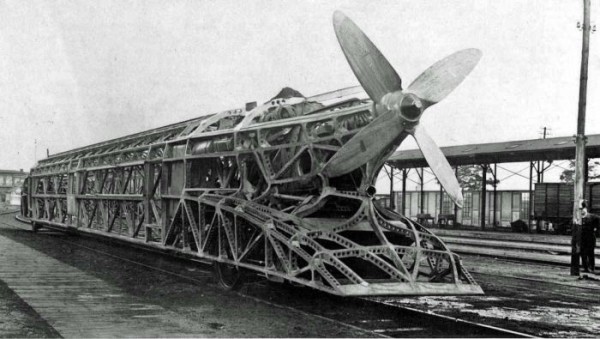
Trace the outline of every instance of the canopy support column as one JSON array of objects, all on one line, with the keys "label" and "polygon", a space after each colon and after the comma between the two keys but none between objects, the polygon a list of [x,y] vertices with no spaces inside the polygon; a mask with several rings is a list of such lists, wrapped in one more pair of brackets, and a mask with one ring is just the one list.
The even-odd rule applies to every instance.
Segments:
[{"label": "canopy support column", "polygon": [[424,205],[425,201],[424,190],[424,168],[422,167],[421,166],[419,174],[420,180],[420,214],[424,214]]},{"label": "canopy support column", "polygon": [[395,212],[396,208],[395,198],[394,189],[394,167],[392,166],[390,166],[390,171],[389,175],[390,179],[390,209],[394,210]]},{"label": "canopy support column", "polygon": [[497,165],[495,162],[494,167],[494,168],[491,174],[492,174],[493,178],[493,227],[496,227],[498,222],[497,217],[497,183],[498,185],[497,176]]},{"label": "canopy support column", "polygon": [[402,169],[402,200],[401,204],[402,208],[401,213],[403,216],[406,212],[406,184],[408,172],[410,170],[404,169]]},{"label": "canopy support column", "polygon": [[441,215],[443,214],[443,196],[444,192],[443,187],[441,184],[441,182],[439,182],[439,194],[440,192],[439,201],[439,207],[438,224],[441,222],[439,220]]},{"label": "canopy support column", "polygon": [[[458,221],[458,205],[454,204],[454,222],[453,227],[456,228],[456,224]],[[455,176],[457,177],[457,181],[459,179],[458,176],[458,166],[456,166],[455,169]],[[460,179],[459,182],[460,184]]]},{"label": "canopy support column", "polygon": [[481,229],[485,231],[486,217],[486,209],[487,179],[487,172],[488,166],[484,164],[485,165],[481,165],[482,171],[482,178],[481,199],[481,204],[480,208],[481,216]]},{"label": "canopy support column", "polygon": [[528,209],[527,214],[528,212],[528,233],[531,233],[532,223],[532,216],[533,196],[533,188],[532,190],[533,182],[533,171],[534,163],[530,161],[529,174],[529,192]]}]

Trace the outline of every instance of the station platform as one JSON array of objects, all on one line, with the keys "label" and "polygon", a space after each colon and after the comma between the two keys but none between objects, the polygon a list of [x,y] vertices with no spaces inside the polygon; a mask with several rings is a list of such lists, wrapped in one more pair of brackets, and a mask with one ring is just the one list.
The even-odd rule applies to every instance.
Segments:
[{"label": "station platform", "polygon": [[[232,292],[223,291],[214,284],[210,270],[194,264],[169,261],[164,256],[122,246],[108,249],[96,240],[45,230],[33,234],[28,225],[16,221],[13,213],[0,215],[0,297],[0,311],[7,308],[7,312],[0,312],[0,337],[62,337],[66,338],[177,337],[364,337],[367,332],[346,327],[287,308],[275,307]],[[143,265],[120,254],[127,253],[147,263]],[[154,265],[162,265],[159,270],[153,269]],[[183,279],[184,274],[195,280]]]},{"label": "station platform", "polygon": [[44,319],[63,337],[170,337],[173,333],[195,335],[203,332],[195,326],[187,328],[177,322],[177,314],[159,305],[148,303],[131,295],[99,278],[73,267],[4,236],[0,236],[0,279],[15,293]]}]

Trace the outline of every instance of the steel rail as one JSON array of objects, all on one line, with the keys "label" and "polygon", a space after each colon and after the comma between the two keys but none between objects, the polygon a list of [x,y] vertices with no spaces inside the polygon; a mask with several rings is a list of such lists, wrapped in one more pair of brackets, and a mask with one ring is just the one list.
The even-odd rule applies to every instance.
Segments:
[{"label": "steel rail", "polygon": [[[494,326],[453,317],[438,314],[428,311],[424,311],[406,306],[392,305],[380,301],[372,300],[368,298],[357,298],[364,302],[378,307],[384,306],[418,315],[418,316],[432,318],[438,321],[449,322],[456,325],[468,326],[494,333],[499,336],[520,337],[530,338],[535,337],[528,334]],[[307,316],[311,316],[366,333],[370,336],[374,336],[386,338],[392,337],[383,333],[387,332],[394,332],[394,329],[367,329],[334,319],[288,306],[277,303],[239,292],[234,292],[240,296],[246,298],[272,306],[293,311]],[[94,252],[137,265],[166,274],[197,283],[204,284],[205,282],[191,277],[133,260],[87,246],[63,239],[56,239],[62,242]],[[152,252],[169,255],[181,259],[181,258],[171,253],[150,249],[140,246],[135,246],[141,249]],[[23,223],[30,223],[27,218],[16,214],[15,219]],[[87,238],[98,238],[98,236],[80,232],[76,233]],[[23,229],[16,226],[4,222],[0,222],[2,224],[17,229]],[[201,273],[211,273],[210,269],[204,269],[200,268]],[[103,243],[109,246],[112,245],[109,241]],[[423,320],[422,324],[429,324],[431,323]],[[206,262],[199,262],[205,265]],[[16,213],[11,212],[5,214]]]}]

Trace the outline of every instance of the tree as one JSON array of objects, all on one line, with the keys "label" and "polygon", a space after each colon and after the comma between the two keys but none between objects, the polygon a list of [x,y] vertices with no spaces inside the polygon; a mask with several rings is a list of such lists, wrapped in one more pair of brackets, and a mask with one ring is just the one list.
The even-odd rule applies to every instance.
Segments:
[{"label": "tree", "polygon": [[472,165],[467,166],[458,166],[458,180],[461,187],[465,190],[472,190],[476,191],[481,190],[481,183],[482,179],[481,170],[480,166]]},{"label": "tree", "polygon": [[[569,160],[569,169],[564,169],[560,176],[560,181],[572,183],[574,181],[575,169],[575,160]],[[590,160],[588,163],[588,180],[591,180],[600,178],[600,161],[596,161]]]},{"label": "tree", "polygon": [[[479,191],[483,188],[481,184],[483,179],[481,166],[475,165],[470,165],[466,166],[458,166],[458,180],[460,185],[464,190],[475,191]],[[494,180],[489,177],[486,181],[487,185],[494,186]],[[495,185],[499,184],[500,180],[496,180]]]}]

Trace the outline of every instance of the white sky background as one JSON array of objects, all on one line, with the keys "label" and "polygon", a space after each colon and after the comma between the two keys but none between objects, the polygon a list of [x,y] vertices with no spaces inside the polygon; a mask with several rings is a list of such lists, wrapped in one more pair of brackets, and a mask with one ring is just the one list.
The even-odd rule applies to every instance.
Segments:
[{"label": "white sky background", "polygon": [[[440,104],[428,109],[421,121],[440,146],[538,138],[541,126],[549,127],[553,136],[575,135],[581,53],[581,32],[575,26],[582,18],[582,0],[362,1],[183,1],[96,1],[0,1],[0,169],[28,169],[34,165],[34,140],[37,139],[37,159],[45,157],[46,148],[54,153],[218,111],[241,106],[246,102],[268,100],[284,86],[294,87],[306,96],[358,84],[337,43],[331,21],[333,10],[340,9],[360,26],[394,66],[406,85],[434,62],[458,50],[471,47],[482,49],[483,58],[468,79]],[[599,32],[591,35],[586,134],[600,133],[600,82]],[[600,3],[592,1],[592,24],[599,17]],[[416,148],[412,140],[401,148]],[[385,191],[388,183],[380,185],[380,191]]]}]

